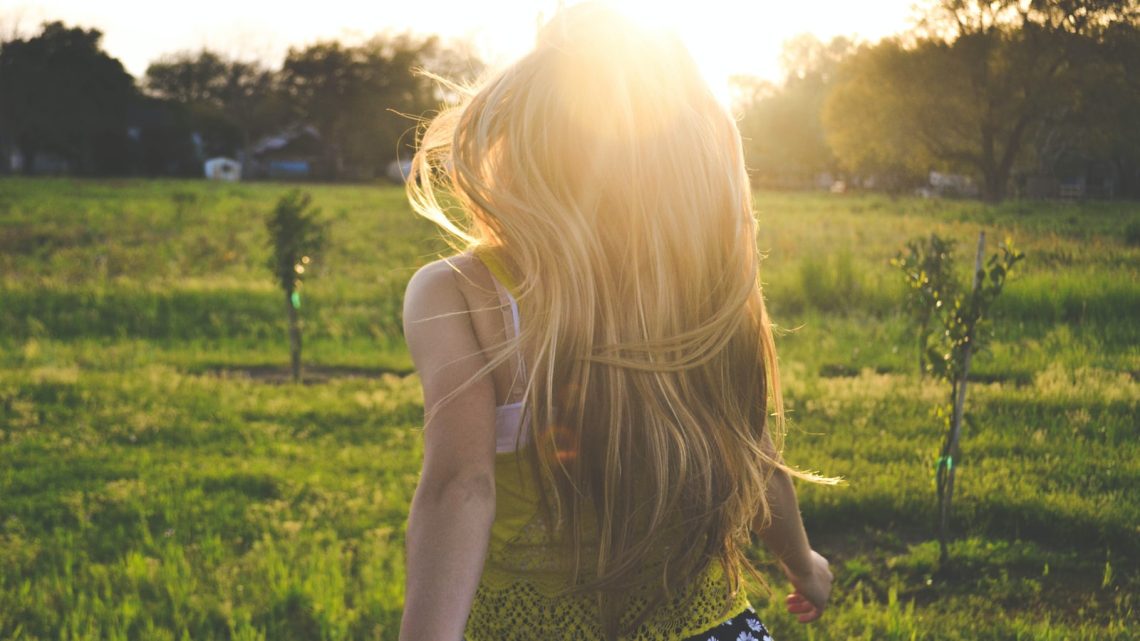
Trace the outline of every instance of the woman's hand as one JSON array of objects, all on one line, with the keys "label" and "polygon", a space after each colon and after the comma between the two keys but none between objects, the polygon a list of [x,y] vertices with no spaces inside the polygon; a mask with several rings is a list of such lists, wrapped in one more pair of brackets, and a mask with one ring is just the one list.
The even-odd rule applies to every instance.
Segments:
[{"label": "woman's hand", "polygon": [[810,563],[803,574],[794,573],[781,563],[782,570],[796,589],[786,599],[787,612],[797,615],[797,620],[801,623],[808,623],[816,620],[822,615],[830,594],[833,576],[829,569],[829,564],[826,558],[812,550]]}]

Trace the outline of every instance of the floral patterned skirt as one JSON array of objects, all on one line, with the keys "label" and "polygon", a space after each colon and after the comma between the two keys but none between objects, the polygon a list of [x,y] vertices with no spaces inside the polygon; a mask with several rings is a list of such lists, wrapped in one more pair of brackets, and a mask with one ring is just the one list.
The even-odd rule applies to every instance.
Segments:
[{"label": "floral patterned skirt", "polygon": [[686,638],[684,641],[774,641],[768,630],[759,619],[753,607],[749,606],[737,615],[699,633]]},{"label": "floral patterned skirt", "polygon": [[738,615],[715,627],[690,637],[684,641],[773,641],[767,629],[759,619],[754,609],[749,607]]}]

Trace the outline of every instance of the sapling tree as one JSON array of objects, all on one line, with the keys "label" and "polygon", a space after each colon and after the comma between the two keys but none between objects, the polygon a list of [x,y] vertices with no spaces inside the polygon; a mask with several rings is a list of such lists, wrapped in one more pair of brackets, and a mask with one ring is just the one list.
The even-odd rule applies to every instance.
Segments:
[{"label": "sapling tree", "polygon": [[937,355],[930,352],[935,347],[930,344],[932,320],[947,301],[956,300],[960,295],[960,287],[953,273],[953,256],[955,241],[933,234],[928,238],[913,239],[906,244],[906,249],[892,262],[904,271],[909,286],[905,299],[905,304],[916,325],[918,361],[920,376],[926,375],[928,361],[932,362]]},{"label": "sapling tree", "polygon": [[288,322],[293,380],[298,383],[301,378],[301,359],[302,341],[298,314],[301,304],[300,290],[305,276],[315,256],[323,250],[327,236],[327,223],[320,218],[320,209],[311,207],[311,195],[297,190],[292,190],[280,198],[266,221],[271,252],[268,264],[284,294],[285,305]]},{"label": "sapling tree", "polygon": [[1024,258],[1024,254],[1016,250],[1009,239],[999,246],[1000,250],[983,263],[985,232],[979,235],[972,289],[967,293],[958,284],[953,275],[953,258],[954,242],[934,234],[928,239],[913,240],[891,262],[903,272],[908,286],[907,304],[917,327],[920,370],[950,384],[948,412],[940,408],[939,414],[946,417],[946,434],[935,465],[939,522],[938,527],[941,561],[947,563],[949,519],[955,476],[955,459],[959,457],[959,440],[964,411],[968,374],[973,354],[983,346],[986,335],[983,324],[1014,266]]}]

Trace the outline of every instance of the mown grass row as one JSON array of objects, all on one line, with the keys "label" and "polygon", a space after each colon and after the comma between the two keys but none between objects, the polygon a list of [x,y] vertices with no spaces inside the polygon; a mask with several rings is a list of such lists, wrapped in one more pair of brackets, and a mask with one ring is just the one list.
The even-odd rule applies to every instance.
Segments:
[{"label": "mown grass row", "polygon": [[[136,337],[183,340],[240,336],[262,340],[283,332],[283,297],[267,282],[251,287],[171,288],[130,285],[103,287],[80,286],[9,288],[0,289],[0,330],[8,337],[50,336],[58,338],[77,338],[88,336]],[[1122,318],[1140,315],[1140,285],[1113,274],[1094,273],[1035,276],[1016,279],[996,305],[992,316],[1002,322],[1030,322],[1045,325],[1093,325],[1110,330],[1119,325],[1121,343],[1136,342],[1135,325],[1120,322]],[[796,278],[772,281],[766,290],[774,316],[788,318],[812,312],[838,316],[870,315],[882,318],[900,314],[903,294],[900,278],[891,271],[872,278],[839,262],[833,266],[805,259]],[[342,336],[363,335],[400,339],[397,321],[405,280],[363,286],[342,296],[321,290],[321,282],[312,283],[303,297],[304,315],[314,335]]]}]

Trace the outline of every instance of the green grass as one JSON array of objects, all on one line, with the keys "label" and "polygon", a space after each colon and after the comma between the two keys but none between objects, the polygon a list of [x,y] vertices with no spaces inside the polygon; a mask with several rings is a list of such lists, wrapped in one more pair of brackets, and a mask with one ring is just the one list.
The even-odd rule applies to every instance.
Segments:
[{"label": "green grass", "polygon": [[[288,354],[282,301],[268,272],[263,219],[285,185],[157,181],[6,180],[0,181],[0,639],[396,639],[403,592],[403,528],[421,457],[421,393],[400,335],[400,297],[411,272],[446,247],[432,227],[412,215],[397,188],[311,185],[314,201],[332,221],[330,248],[305,284],[303,306],[309,384],[282,384]],[[843,488],[799,487],[804,518],[817,547],[832,560],[837,579],[833,604],[819,625],[801,627],[779,609],[784,582],[773,573],[776,599],[754,590],[753,602],[780,639],[1134,639],[1140,571],[1140,251],[1127,232],[1140,222],[1138,204],[979,203],[879,197],[764,193],[757,196],[767,295],[775,321],[792,427],[786,454],[791,463],[847,479]],[[953,515],[953,567],[939,567],[934,524],[933,466],[943,421],[932,413],[948,390],[918,378],[912,335],[898,309],[903,287],[888,261],[910,237],[936,232],[958,240],[962,278],[982,228],[992,244],[1009,235],[1029,256],[994,309],[989,347],[975,358]]]}]

